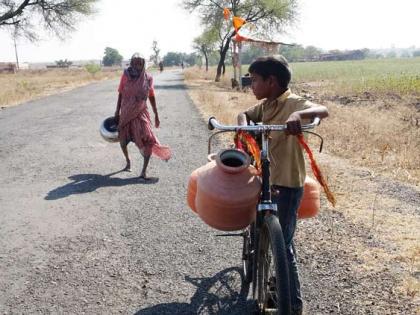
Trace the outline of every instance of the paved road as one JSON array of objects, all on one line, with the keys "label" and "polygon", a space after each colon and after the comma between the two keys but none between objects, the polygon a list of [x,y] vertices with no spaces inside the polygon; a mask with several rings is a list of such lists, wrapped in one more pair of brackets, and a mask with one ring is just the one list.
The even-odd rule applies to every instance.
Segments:
[{"label": "paved road", "polygon": [[208,132],[204,121],[188,98],[180,72],[165,72],[154,76],[162,128],[156,132],[161,142],[172,147],[174,156],[168,163],[155,159],[151,160],[149,175],[158,179],[148,185],[138,180],[142,159],[134,146],[129,147],[134,173],[124,173],[119,171],[125,164],[118,145],[104,142],[97,131],[100,122],[115,111],[117,81],[102,82],[0,111],[0,314],[58,313],[68,314],[247,314],[246,294],[240,283],[240,240],[216,237],[217,231],[208,228],[187,208],[185,200],[187,178],[191,171],[206,162]]}]

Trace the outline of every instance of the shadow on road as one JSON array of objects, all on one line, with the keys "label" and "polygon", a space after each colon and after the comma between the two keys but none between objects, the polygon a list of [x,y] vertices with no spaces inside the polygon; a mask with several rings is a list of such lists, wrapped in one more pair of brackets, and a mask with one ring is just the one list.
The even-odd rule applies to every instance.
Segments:
[{"label": "shadow on road", "polygon": [[187,87],[183,84],[176,84],[172,85],[154,85],[154,89],[156,90],[160,89],[167,90],[177,89],[181,90],[185,90],[186,88]]},{"label": "shadow on road", "polygon": [[250,314],[254,303],[246,298],[250,287],[242,285],[242,273],[240,269],[236,267],[232,267],[224,270],[209,278],[196,278],[186,277],[186,280],[196,286],[197,290],[191,299],[191,303],[166,303],[153,306],[136,312],[135,315],[160,315],[189,314],[206,314],[229,315]]},{"label": "shadow on road", "polygon": [[88,193],[94,191],[100,187],[121,186],[137,184],[156,184],[159,180],[158,178],[152,177],[146,181],[138,177],[128,178],[112,178],[111,176],[115,175],[122,172],[122,170],[108,174],[104,175],[96,174],[83,174],[73,175],[68,178],[74,181],[54,189],[50,191],[44,199],[47,200],[55,200],[67,197],[70,195]]}]

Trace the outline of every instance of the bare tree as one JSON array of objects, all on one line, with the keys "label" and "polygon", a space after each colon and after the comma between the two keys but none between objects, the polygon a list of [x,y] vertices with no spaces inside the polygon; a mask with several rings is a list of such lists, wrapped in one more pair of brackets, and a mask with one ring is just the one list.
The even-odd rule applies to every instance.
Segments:
[{"label": "bare tree", "polygon": [[151,58],[156,66],[157,65],[158,65],[160,57],[159,58],[160,50],[158,47],[158,43],[155,39],[152,44],[153,56],[152,54]]},{"label": "bare tree", "polygon": [[99,0],[0,0],[0,29],[6,27],[14,27],[14,33],[34,41],[40,38],[37,33],[38,25],[53,33],[60,38],[64,38],[64,33],[75,29],[74,25],[81,16],[86,16],[94,13],[94,4]]},{"label": "bare tree", "polygon": [[215,81],[219,81],[224,67],[225,58],[230,46],[231,40],[236,34],[231,22],[224,21],[223,13],[223,9],[227,8],[231,11],[233,15],[243,18],[249,23],[255,24],[257,34],[263,34],[269,38],[273,37],[265,34],[276,34],[283,31],[285,26],[292,23],[296,14],[297,4],[297,0],[229,0],[184,0],[184,8],[190,11],[198,11],[202,22],[206,29],[217,28],[219,31],[219,52],[220,56]]}]

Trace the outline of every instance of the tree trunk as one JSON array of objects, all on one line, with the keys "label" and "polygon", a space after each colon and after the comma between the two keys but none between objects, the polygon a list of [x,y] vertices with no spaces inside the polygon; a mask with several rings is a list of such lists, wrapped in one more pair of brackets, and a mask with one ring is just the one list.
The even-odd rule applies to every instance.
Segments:
[{"label": "tree trunk", "polygon": [[[217,71],[215,79],[215,82],[219,82],[222,74],[222,68],[224,67],[224,63],[226,55],[230,45],[231,37],[228,37],[224,46],[221,50],[220,53],[220,59],[217,67]],[[224,75],[224,70],[223,73]]]},{"label": "tree trunk", "polygon": [[208,56],[206,52],[204,52],[205,61],[206,65],[206,72],[208,72]]}]

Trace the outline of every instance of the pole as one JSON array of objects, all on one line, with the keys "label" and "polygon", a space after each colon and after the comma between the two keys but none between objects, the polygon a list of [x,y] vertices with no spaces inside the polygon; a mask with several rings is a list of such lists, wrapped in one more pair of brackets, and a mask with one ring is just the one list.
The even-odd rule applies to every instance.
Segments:
[{"label": "pole", "polygon": [[237,43],[238,47],[238,66],[239,78],[238,83],[239,81],[239,87],[241,91],[242,89],[242,73],[241,56],[241,51],[242,43],[240,42]]},{"label": "pole", "polygon": [[236,52],[237,50],[236,41],[233,41],[233,45],[232,60],[233,67],[234,73],[234,79],[237,83],[237,63]]},{"label": "pole", "polygon": [[17,48],[16,40],[16,36],[14,34],[13,38],[14,42],[15,53],[16,59],[16,69],[19,70],[19,62]]}]

